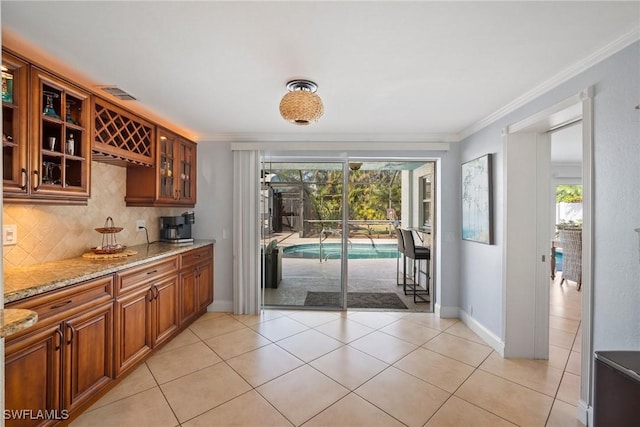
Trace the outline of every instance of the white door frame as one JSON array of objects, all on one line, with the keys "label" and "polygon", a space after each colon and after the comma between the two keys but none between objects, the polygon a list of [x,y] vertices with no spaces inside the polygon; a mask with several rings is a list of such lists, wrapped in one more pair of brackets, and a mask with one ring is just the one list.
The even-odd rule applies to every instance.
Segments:
[{"label": "white door frame", "polygon": [[[508,126],[503,131],[504,157],[504,198],[505,202],[503,283],[504,287],[504,317],[505,357],[545,358],[545,342],[548,352],[549,280],[549,196],[550,159],[547,154],[549,139],[547,131],[577,118],[582,118],[582,135],[583,229],[582,320],[581,379],[580,399],[578,405],[578,419],[588,425],[592,425],[593,350],[591,340],[593,303],[592,299],[593,207],[593,88],[589,87],[577,94],[528,118]],[[523,167],[522,161],[527,157],[536,159],[533,176],[527,176],[533,167]],[[533,197],[528,201],[524,200],[523,190]],[[531,275],[536,278],[532,284]],[[532,210],[535,216],[532,220]]]}]

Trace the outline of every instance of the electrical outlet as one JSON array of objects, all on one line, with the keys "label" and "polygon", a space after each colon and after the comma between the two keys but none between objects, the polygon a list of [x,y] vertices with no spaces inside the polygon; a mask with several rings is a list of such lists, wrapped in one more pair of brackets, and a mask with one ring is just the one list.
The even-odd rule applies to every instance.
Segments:
[{"label": "electrical outlet", "polygon": [[140,219],[136,221],[136,230],[138,231],[142,231],[144,230],[146,226],[145,224],[145,220]]},{"label": "electrical outlet", "polygon": [[17,226],[15,225],[3,225],[3,245],[14,245],[18,243],[17,234]]}]

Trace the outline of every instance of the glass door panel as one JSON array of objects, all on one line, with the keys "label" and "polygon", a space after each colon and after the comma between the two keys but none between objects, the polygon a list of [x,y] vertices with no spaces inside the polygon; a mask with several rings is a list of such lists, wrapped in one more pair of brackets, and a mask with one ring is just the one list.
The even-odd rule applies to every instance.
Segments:
[{"label": "glass door panel", "polygon": [[344,162],[263,162],[262,174],[263,178],[261,198],[262,247],[263,259],[263,304],[270,307],[293,306],[303,308],[340,309],[344,307],[343,272],[346,268],[345,252],[343,242],[346,238],[343,215]]}]

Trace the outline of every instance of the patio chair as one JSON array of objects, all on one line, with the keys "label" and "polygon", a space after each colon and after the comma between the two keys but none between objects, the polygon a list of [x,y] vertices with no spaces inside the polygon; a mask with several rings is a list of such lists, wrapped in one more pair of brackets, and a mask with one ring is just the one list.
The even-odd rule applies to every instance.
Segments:
[{"label": "patio chair", "polygon": [[560,230],[560,240],[563,251],[563,258],[562,279],[560,285],[566,280],[576,282],[578,292],[581,288],[582,270],[582,230],[578,229],[572,230],[568,230]]},{"label": "patio chair", "polygon": [[[413,232],[410,230],[401,229],[404,243],[405,266],[406,264],[406,258],[410,258],[414,260],[413,273],[413,283],[409,285],[413,295],[414,303],[427,303],[431,301],[426,298],[429,294],[429,283],[430,279],[429,275],[430,259],[430,248],[423,246],[415,246],[415,242],[413,236]],[[420,273],[425,273],[426,276],[425,291],[419,291],[419,277]],[[407,292],[406,274],[404,274],[403,281],[403,290],[406,296]],[[426,260],[426,270],[421,270],[419,267],[422,260]],[[416,269],[417,271],[417,281],[416,278]]]}]

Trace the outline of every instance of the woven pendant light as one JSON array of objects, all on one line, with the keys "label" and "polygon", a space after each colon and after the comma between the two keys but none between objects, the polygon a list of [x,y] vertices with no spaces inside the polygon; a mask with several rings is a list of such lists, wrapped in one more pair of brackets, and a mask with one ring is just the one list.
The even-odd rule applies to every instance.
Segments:
[{"label": "woven pendant light", "polygon": [[324,111],[322,102],[319,96],[315,93],[317,89],[317,85],[313,82],[306,80],[294,80],[287,83],[287,88],[289,91],[281,100],[279,109],[282,117],[286,120],[297,125],[308,125],[316,121],[322,116]]}]

